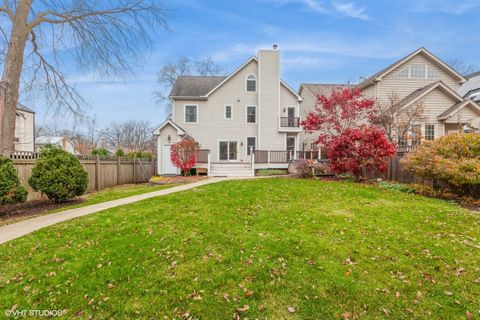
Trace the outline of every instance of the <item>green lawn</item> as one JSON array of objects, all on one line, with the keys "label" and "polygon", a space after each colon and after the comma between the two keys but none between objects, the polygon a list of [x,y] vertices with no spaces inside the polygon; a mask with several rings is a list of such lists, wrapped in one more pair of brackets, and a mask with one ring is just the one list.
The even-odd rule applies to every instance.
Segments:
[{"label": "green lawn", "polygon": [[465,319],[468,311],[477,319],[480,308],[480,216],[447,202],[359,184],[276,178],[225,182],[206,186],[189,191],[148,200],[63,223],[0,246],[0,312],[16,305],[16,309],[66,309],[65,318],[125,319],[231,319],[236,312],[241,318],[257,319]]},{"label": "green lawn", "polygon": [[30,215],[13,216],[1,217],[0,222],[0,226],[10,224],[42,215],[59,212],[65,210],[86,206],[99,203],[123,198],[155,191],[175,186],[174,184],[168,185],[160,185],[138,184],[134,185],[130,184],[128,185],[123,185],[105,189],[104,190],[87,194],[81,197],[85,200],[79,203],[63,206],[57,209]]}]

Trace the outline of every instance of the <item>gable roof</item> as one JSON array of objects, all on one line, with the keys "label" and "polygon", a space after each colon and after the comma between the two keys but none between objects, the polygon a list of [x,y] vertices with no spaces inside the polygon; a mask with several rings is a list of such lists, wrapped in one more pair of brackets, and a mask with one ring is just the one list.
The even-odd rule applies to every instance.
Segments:
[{"label": "gable roof", "polygon": [[[252,61],[258,62],[257,56],[252,56],[233,72],[227,76],[182,76],[177,79],[174,86],[171,91],[169,96],[173,99],[203,100],[207,100],[209,96],[230,80]],[[301,101],[304,99],[284,81],[280,80],[281,84]]]},{"label": "gable roof", "polygon": [[408,106],[417,101],[425,96],[429,93],[438,88],[442,89],[450,96],[454,99],[458,101],[458,102],[463,101],[462,97],[441,81],[438,81],[416,90],[398,102],[396,106],[403,108]]},{"label": "gable roof", "polygon": [[153,134],[156,135],[160,135],[160,131],[167,125],[171,125],[172,126],[177,130],[177,134],[180,135],[185,135],[186,133],[183,129],[170,119],[168,119],[162,123],[158,128],[153,131]]},{"label": "gable roof", "polygon": [[333,89],[336,89],[341,88],[339,89],[349,88],[353,87],[353,85],[347,84],[330,84],[308,83],[302,83],[300,86],[300,92],[304,89],[314,97],[316,98],[319,95],[330,95]]},{"label": "gable roof", "polygon": [[480,113],[480,106],[476,103],[469,99],[467,100],[461,101],[455,104],[451,107],[438,116],[437,119],[441,120],[445,120],[452,116],[455,113],[459,111],[467,106],[471,106],[475,109]]},{"label": "gable roof", "polygon": [[36,138],[36,144],[59,144],[64,142],[62,141],[66,141],[69,143],[73,145],[72,141],[67,137],[63,136],[64,137],[52,136],[40,136]]},{"label": "gable roof", "polygon": [[401,65],[405,63],[411,59],[419,54],[424,54],[428,58],[433,61],[439,65],[447,72],[458,79],[462,83],[466,82],[466,79],[454,69],[429,51],[425,48],[421,47],[403,58],[397,61],[371,76],[359,83],[357,86],[360,89],[364,88],[369,85],[377,81],[379,81],[386,75]]},{"label": "gable roof", "polygon": [[227,77],[223,76],[181,76],[177,78],[174,86],[171,91],[169,96],[172,98],[181,99],[191,99],[200,98],[206,96],[207,94]]},{"label": "gable roof", "polygon": [[17,105],[16,109],[22,111],[30,113],[35,114],[35,112],[29,108],[22,104],[18,102]]},{"label": "gable roof", "polygon": [[205,96],[207,97],[210,95],[236,75],[238,73],[251,62],[253,61],[258,62],[258,60],[256,56],[253,56],[250,58],[239,67],[222,81],[216,86],[209,91]]}]

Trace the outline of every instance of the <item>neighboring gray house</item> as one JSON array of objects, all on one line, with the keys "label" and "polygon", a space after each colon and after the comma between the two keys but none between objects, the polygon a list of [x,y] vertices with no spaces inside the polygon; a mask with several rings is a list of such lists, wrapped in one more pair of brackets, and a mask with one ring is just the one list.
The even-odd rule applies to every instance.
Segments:
[{"label": "neighboring gray house", "polygon": [[[198,166],[206,169],[210,175],[252,175],[255,168],[276,167],[287,167],[288,160],[293,157],[299,146],[299,135],[301,130],[299,123],[299,108],[302,98],[280,78],[280,51],[276,47],[270,50],[260,50],[257,55],[249,59],[231,74],[225,77],[198,77],[186,76],[178,78],[170,94],[172,105],[172,116],[154,131],[157,139],[158,174],[177,174],[178,170],[170,163],[170,146],[185,136],[193,137],[200,145],[201,153]],[[251,151],[256,148],[254,165]]]},{"label": "neighboring gray house", "polygon": [[29,108],[18,102],[16,112],[15,135],[15,140],[14,145],[15,151],[20,152],[35,152],[34,138],[35,132],[35,112]]},{"label": "neighboring gray house", "polygon": [[476,102],[480,104],[480,71],[466,76],[467,80],[467,82],[462,85],[458,90],[459,94],[466,99],[471,99]]},{"label": "neighboring gray house", "polygon": [[[387,105],[392,96],[396,97],[401,110],[405,110],[417,103],[421,103],[424,107],[424,120],[420,123],[416,123],[412,130],[421,130],[421,138],[432,140],[450,133],[458,132],[460,129],[478,132],[480,127],[480,106],[471,99],[478,97],[480,77],[478,74],[470,78],[468,88],[466,83],[467,79],[440,59],[424,48],[420,48],[357,84],[355,87],[359,89],[365,97],[374,99],[379,107]],[[300,95],[305,99],[301,106],[302,113],[313,110],[315,103],[312,92],[327,94],[335,87],[341,87],[345,85],[303,84],[300,89]],[[410,137],[398,138],[404,143],[413,144]],[[310,139],[312,135],[304,135],[305,139]],[[466,94],[461,94],[463,89]]]},{"label": "neighboring gray house", "polygon": [[77,154],[74,144],[66,137],[64,136],[60,137],[52,136],[41,136],[36,138],[36,151],[38,152],[41,148],[42,146],[49,145],[54,145],[72,154]]}]

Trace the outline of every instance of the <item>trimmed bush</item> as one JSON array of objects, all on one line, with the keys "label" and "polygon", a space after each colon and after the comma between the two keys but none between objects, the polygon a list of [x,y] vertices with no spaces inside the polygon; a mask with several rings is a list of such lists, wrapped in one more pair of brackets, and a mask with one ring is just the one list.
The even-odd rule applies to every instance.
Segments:
[{"label": "trimmed bush", "polygon": [[470,134],[453,134],[445,136],[434,141],[425,142],[417,149],[406,156],[402,163],[406,169],[426,179],[433,181],[434,188],[438,190],[442,188],[451,190],[453,192],[460,195],[468,195],[476,197],[480,197],[480,135],[472,133]]},{"label": "trimmed bush", "polygon": [[87,187],[88,179],[87,173],[83,168],[78,159],[73,155],[56,147],[50,145],[42,148],[39,156],[33,169],[29,182],[30,186],[35,190],[46,194],[49,199],[55,202],[59,202],[71,199],[84,193]]},{"label": "trimmed bush", "polygon": [[22,187],[18,178],[17,173],[10,159],[2,157],[0,157],[0,205],[12,204],[19,202],[25,202],[27,195],[27,191]]},{"label": "trimmed bush", "polygon": [[103,148],[96,148],[91,151],[91,155],[103,157],[105,157],[109,156],[109,153],[107,149]]},{"label": "trimmed bush", "polygon": [[118,157],[124,157],[125,155],[125,151],[124,153],[123,149],[117,149],[115,153],[115,156]]}]

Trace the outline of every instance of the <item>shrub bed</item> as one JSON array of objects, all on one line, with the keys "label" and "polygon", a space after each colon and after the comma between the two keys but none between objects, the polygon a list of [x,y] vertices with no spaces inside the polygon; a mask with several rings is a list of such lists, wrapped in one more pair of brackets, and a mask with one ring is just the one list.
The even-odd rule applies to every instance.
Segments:
[{"label": "shrub bed", "polygon": [[11,160],[7,158],[0,157],[0,205],[12,204],[19,202],[25,202],[27,195],[27,191],[22,187],[18,178],[17,173],[15,169]]},{"label": "shrub bed", "polygon": [[433,141],[429,141],[424,143],[412,153],[408,154],[402,162],[406,169],[424,178],[432,181],[434,189],[447,189],[459,195],[467,195],[475,197],[480,197],[480,134],[452,134]]}]

